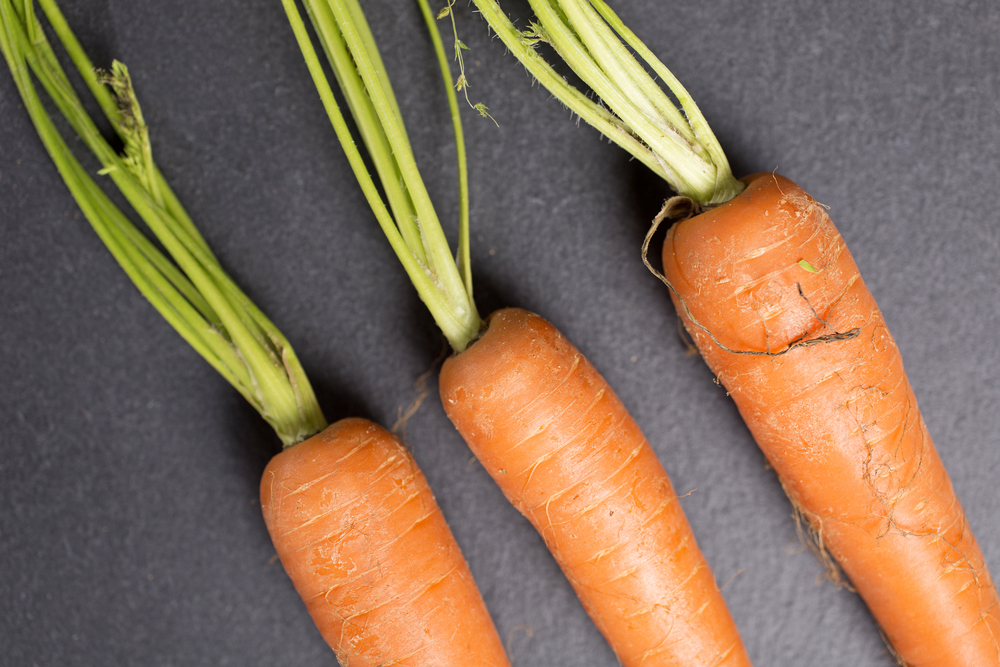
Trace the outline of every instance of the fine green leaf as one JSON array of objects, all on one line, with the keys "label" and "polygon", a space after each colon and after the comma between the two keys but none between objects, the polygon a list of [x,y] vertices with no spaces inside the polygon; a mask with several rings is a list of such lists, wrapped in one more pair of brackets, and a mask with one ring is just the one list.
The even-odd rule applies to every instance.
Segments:
[{"label": "fine green leaf", "polygon": [[[474,109],[482,116],[490,119],[500,127],[488,112],[488,107],[483,103],[472,104],[468,92],[470,86],[466,76],[464,60],[462,50],[471,50],[458,37],[457,25],[452,8],[456,0],[447,0],[448,4],[438,16],[450,16],[454,45],[454,60],[458,63],[459,73],[458,80],[455,84],[455,90],[463,93],[467,104]],[[428,27],[440,61],[443,52],[437,42],[440,41],[440,36],[436,29],[428,21]],[[423,13],[428,0],[417,0]],[[444,74],[446,80],[450,80],[451,76],[450,71]]]},{"label": "fine green leaf", "polygon": [[804,259],[798,262],[798,265],[805,270],[812,273],[818,273],[818,270],[806,260]]}]

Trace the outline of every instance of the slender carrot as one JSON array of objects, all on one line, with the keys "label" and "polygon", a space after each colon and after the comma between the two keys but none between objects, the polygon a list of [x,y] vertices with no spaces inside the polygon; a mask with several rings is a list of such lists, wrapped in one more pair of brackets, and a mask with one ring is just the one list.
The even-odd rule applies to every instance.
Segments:
[{"label": "slender carrot", "polygon": [[738,633],[664,469],[640,429],[606,381],[569,341],[541,317],[516,308],[492,313],[486,333],[466,351],[445,361],[440,378],[440,392],[446,413],[509,500],[538,530],[587,610],[624,665],[750,665]]},{"label": "slender carrot", "polygon": [[747,177],[748,190],[727,204],[671,226],[663,250],[663,267],[679,314],[708,364],[730,393],[756,440],[775,469],[794,505],[808,522],[820,547],[835,557],[880,624],[889,642],[907,665],[966,666],[1000,665],[1000,601],[979,547],[925,425],[903,368],[900,353],[846,246],[824,209],[790,180],[768,173]]},{"label": "slender carrot", "polygon": [[[473,0],[495,32],[526,67],[558,99],[665,179],[688,203],[664,210],[720,206],[671,228],[663,252],[665,279],[681,317],[701,352],[729,392],[796,507],[815,534],[822,557],[833,556],[870,607],[900,661],[913,666],[1000,665],[1000,612],[996,590],[961,506],[924,425],[895,344],[844,243],[821,207],[787,178],[757,175],[735,182],[726,157],[700,110],[682,85],[603,0],[529,0],[536,15],[528,30],[517,30],[495,0]],[[602,100],[592,100],[570,85],[533,49],[537,42],[547,42]],[[663,82],[677,101],[675,105],[647,70]]]},{"label": "slender carrot", "polygon": [[[125,155],[119,155],[98,131],[66,77],[35,16],[33,4],[0,0],[0,45],[38,134],[91,225],[142,293],[198,352],[246,397],[275,430],[286,448],[267,466],[261,485],[262,508],[275,548],[324,637],[345,667],[408,665],[504,667],[510,665],[464,559],[423,476],[401,442],[383,429],[362,419],[342,420],[328,427],[306,375],[287,340],[227,276],[154,165],[149,137],[126,67],[116,61],[111,74],[97,76],[53,0],[40,0],[52,26],[125,143]],[[60,111],[169,253],[169,259],[131,223],[75,158],[43,106],[31,76],[33,71]]]},{"label": "slender carrot", "polygon": [[[510,500],[537,527],[590,614],[624,665],[750,665],[743,644],[664,470],[634,421],[601,376],[551,324],[523,310],[502,310],[481,322],[473,298],[468,259],[468,210],[464,145],[448,66],[426,0],[420,1],[447,82],[458,150],[461,203],[458,261],[454,260],[418,172],[388,79],[373,43],[361,30],[352,31],[343,18],[355,11],[355,0],[313,1],[305,3],[391,203],[386,206],[353,141],[293,1],[285,0],[286,11],[328,114],[377,219],[422,298],[455,351],[442,370],[440,389],[449,417]],[[404,192],[392,179],[403,174]]]}]

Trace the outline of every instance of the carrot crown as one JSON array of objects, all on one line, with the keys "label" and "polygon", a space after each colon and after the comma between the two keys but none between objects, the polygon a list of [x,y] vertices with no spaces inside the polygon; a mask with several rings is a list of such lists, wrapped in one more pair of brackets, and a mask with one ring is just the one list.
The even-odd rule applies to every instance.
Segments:
[{"label": "carrot crown", "polygon": [[[737,195],[744,187],[733,175],[725,154],[694,101],[677,79],[602,0],[529,0],[536,17],[525,32],[516,28],[495,0],[473,0],[483,16],[505,45],[540,83],[574,112],[666,180],[675,191],[702,204],[722,203]],[[567,82],[534,48],[538,42],[547,42],[570,67],[604,102],[599,104]],[[637,57],[662,80],[677,101],[676,105]]]},{"label": "carrot crown", "polygon": [[[53,0],[39,0],[48,21],[126,148],[119,155],[100,133],[68,80],[43,32],[32,1],[0,0],[0,45],[31,118],[45,146],[86,218],[133,282],[165,319],[260,412],[288,447],[322,430],[327,425],[306,375],[287,340],[225,273],[153,161],[148,132],[126,67],[116,60],[110,73],[97,73]],[[173,261],[145,237],[101,189],[71,151],[45,109],[32,79],[32,71],[69,124],[102,165],[100,174],[109,176]]]},{"label": "carrot crown", "polygon": [[282,0],[290,23],[325,108],[346,155],[377,220],[419,294],[454,350],[460,353],[479,332],[481,321],[473,300],[469,253],[469,218],[466,158],[458,106],[446,57],[426,0],[418,0],[428,26],[446,84],[456,140],[459,176],[459,232],[457,257],[453,255],[419,172],[393,91],[366,20],[357,0],[304,0],[304,5],[366,147],[388,204],[384,201],[373,178],[366,167],[338,105],[294,0]]}]

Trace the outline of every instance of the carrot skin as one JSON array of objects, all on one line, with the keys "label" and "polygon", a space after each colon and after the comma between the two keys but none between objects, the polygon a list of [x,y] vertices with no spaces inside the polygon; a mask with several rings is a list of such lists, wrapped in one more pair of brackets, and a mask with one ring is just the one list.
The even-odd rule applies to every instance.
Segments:
[{"label": "carrot skin", "polygon": [[750,665],[741,639],[667,476],[643,434],[608,384],[586,359],[547,321],[523,310],[505,309],[490,315],[487,332],[465,351],[445,361],[440,377],[440,391],[445,410],[470,447],[512,503],[538,530],[586,609],[625,667]]},{"label": "carrot skin", "polygon": [[663,251],[664,274],[674,288],[674,305],[707,363],[726,388],[789,495],[870,608],[901,660],[912,667],[996,667],[1000,662],[1000,614],[996,589],[947,473],[926,428],[904,370],[900,353],[851,255],[824,208],[788,179],[770,173],[747,177],[748,189],[731,202],[674,225],[668,232]]},{"label": "carrot skin", "polygon": [[282,563],[323,636],[344,667],[376,667],[382,665],[446,667],[510,667],[499,638],[463,557],[423,476],[407,450],[388,431],[364,419],[344,419],[317,435],[276,455],[265,469],[261,483],[261,504],[266,524]]}]

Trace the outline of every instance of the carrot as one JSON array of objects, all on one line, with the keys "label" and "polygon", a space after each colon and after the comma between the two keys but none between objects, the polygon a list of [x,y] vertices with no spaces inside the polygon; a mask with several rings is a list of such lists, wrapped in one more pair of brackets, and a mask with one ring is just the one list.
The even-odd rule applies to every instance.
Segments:
[{"label": "carrot", "polygon": [[[494,0],[474,0],[478,8],[505,45],[553,95],[667,181],[686,202],[668,202],[665,211],[707,207],[711,211],[676,225],[668,234],[663,253],[665,279],[683,322],[706,360],[731,395],[797,509],[815,533],[822,557],[830,553],[868,604],[899,660],[913,667],[1000,664],[1000,615],[996,590],[947,474],[923,423],[894,342],[846,247],[820,206],[785,178],[758,175],[737,181],[708,123],[684,87],[602,0],[529,0],[536,16],[528,31],[517,30]],[[538,41],[548,43],[602,100],[592,100],[564,80],[533,48]],[[672,92],[675,104],[647,72],[647,68]]]},{"label": "carrot", "polygon": [[283,564],[324,638],[335,650],[341,664],[361,667],[391,664],[430,665],[506,665],[503,650],[492,623],[465,562],[424,477],[407,450],[388,431],[364,419],[344,419],[305,442],[275,456],[264,471],[261,483],[261,505],[267,527]]},{"label": "carrot", "polygon": [[591,617],[613,647],[622,665],[750,665],[740,638],[665,471],[635,421],[601,375],[553,326],[535,314],[517,309],[503,309],[490,316],[485,334],[466,351],[445,361],[440,377],[440,392],[446,413],[510,502],[527,517],[543,538]]},{"label": "carrot", "polygon": [[410,454],[395,436],[367,419],[342,419],[309,439],[286,449],[270,460],[262,476],[260,490],[262,512],[276,552],[320,632],[344,667],[377,667],[383,665],[509,667],[499,636],[467,565],[426,480]]},{"label": "carrot", "polygon": [[645,665],[750,665],[743,644],[664,470],[634,421],[602,377],[550,323],[522,310],[502,310],[481,321],[473,299],[469,254],[467,173],[458,107],[443,49],[426,2],[420,2],[446,80],[459,160],[460,205],[457,262],[453,257],[417,169],[390,84],[368,30],[344,19],[359,13],[353,0],[305,3],[377,171],[389,205],[382,198],[349,131],[294,2],[285,0],[285,8],[332,124],[377,219],[418,292],[455,352],[442,369],[440,389],[447,413],[474,452],[512,502],[537,527],[597,625],[625,667]]},{"label": "carrot", "polygon": [[832,554],[873,613],[901,660],[909,665],[997,665],[1000,661],[1000,602],[982,554],[922,418],[897,347],[846,246],[824,209],[790,180],[768,173],[745,178],[749,188],[732,201],[670,227],[663,249],[663,266],[677,309],[703,357],[726,388],[798,511],[808,522],[821,548]]},{"label": "carrot", "polygon": [[[373,667],[377,665],[510,666],[466,563],[421,472],[400,442],[385,430],[363,419],[343,420],[328,427],[306,374],[285,337],[231,280],[212,253],[154,164],[149,137],[127,68],[116,60],[111,73],[98,75],[52,0],[40,0],[51,25],[125,144],[120,156],[100,133],[68,81],[35,16],[33,4],[0,0],[0,45],[36,130],[85,216],[134,283],[175,329],[261,413],[286,447],[267,465],[261,486],[263,512],[276,549],[321,632],[345,667]],[[79,163],[42,104],[31,76],[32,70],[77,134],[170,255],[170,259],[146,239]]]}]

